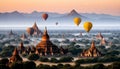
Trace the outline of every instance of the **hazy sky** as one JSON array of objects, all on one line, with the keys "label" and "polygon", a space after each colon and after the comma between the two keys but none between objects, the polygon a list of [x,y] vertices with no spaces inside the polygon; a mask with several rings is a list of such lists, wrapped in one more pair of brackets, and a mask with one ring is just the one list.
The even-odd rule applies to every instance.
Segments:
[{"label": "hazy sky", "polygon": [[15,10],[22,12],[29,12],[29,13],[35,10],[38,11],[53,12],[64,13],[69,12],[73,9],[76,9],[78,12],[83,13],[98,13],[102,14],[100,13],[115,15],[120,15],[120,0],[0,0],[0,12],[8,12],[17,11]]}]

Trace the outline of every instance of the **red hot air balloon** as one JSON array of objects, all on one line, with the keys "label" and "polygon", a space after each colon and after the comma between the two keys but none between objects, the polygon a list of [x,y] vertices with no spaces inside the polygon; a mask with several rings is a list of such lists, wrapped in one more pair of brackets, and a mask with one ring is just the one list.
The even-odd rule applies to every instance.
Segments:
[{"label": "red hot air balloon", "polygon": [[48,17],[48,14],[47,13],[43,13],[45,14],[42,14],[42,17],[45,21]]}]

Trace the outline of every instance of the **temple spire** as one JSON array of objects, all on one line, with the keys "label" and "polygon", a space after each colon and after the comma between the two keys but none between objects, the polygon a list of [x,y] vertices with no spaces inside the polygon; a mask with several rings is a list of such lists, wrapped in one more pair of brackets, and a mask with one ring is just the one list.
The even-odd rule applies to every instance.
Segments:
[{"label": "temple spire", "polygon": [[14,56],[18,55],[17,47],[16,49],[15,47],[13,54]]},{"label": "temple spire", "polygon": [[44,35],[45,34],[47,34],[47,27],[45,27]]},{"label": "temple spire", "polygon": [[95,48],[95,43],[92,39],[91,47],[87,50],[83,51],[81,54],[82,57],[95,57],[102,56],[101,51],[100,53],[96,47]]},{"label": "temple spire", "polygon": [[33,26],[33,27],[37,27],[36,22],[35,22]]},{"label": "temple spire", "polygon": [[11,57],[10,56],[10,61],[8,62],[22,62],[22,59],[19,55],[17,48],[15,48]]},{"label": "temple spire", "polygon": [[91,48],[95,48],[95,43],[93,39],[92,41]]},{"label": "temple spire", "polygon": [[45,27],[44,33],[42,37],[43,42],[44,41],[48,41],[49,40],[49,36],[47,32],[47,27]]}]

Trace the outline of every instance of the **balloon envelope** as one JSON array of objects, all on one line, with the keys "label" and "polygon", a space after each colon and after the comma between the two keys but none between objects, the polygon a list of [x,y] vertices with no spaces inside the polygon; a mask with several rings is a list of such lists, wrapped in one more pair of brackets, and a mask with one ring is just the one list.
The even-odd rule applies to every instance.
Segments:
[{"label": "balloon envelope", "polygon": [[91,30],[92,26],[93,26],[91,22],[85,22],[84,24],[84,28],[86,32],[89,32]]},{"label": "balloon envelope", "polygon": [[45,14],[42,14],[42,17],[45,21],[48,17],[48,14],[47,13],[43,13]]},{"label": "balloon envelope", "polygon": [[78,27],[81,21],[81,18],[77,17],[74,18],[74,22]]},{"label": "balloon envelope", "polygon": [[56,22],[56,25],[58,25],[58,22]]},{"label": "balloon envelope", "polygon": [[29,35],[32,35],[34,33],[34,29],[30,27],[28,27],[27,30],[26,30]]}]

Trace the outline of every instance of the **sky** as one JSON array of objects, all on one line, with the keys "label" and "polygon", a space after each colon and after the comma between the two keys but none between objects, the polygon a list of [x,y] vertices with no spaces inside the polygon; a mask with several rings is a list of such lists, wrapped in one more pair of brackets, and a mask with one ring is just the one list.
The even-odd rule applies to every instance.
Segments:
[{"label": "sky", "polygon": [[51,12],[66,13],[70,12],[73,8],[74,9],[80,13],[91,13],[106,14],[114,15],[119,16],[120,14],[120,0],[0,0],[0,12],[8,12],[17,11],[21,12],[30,13],[34,11],[45,12]]}]

